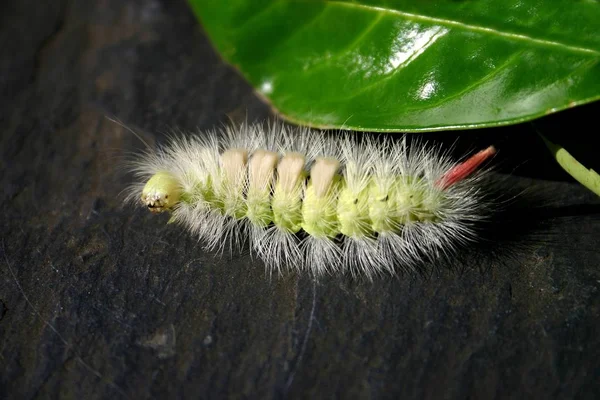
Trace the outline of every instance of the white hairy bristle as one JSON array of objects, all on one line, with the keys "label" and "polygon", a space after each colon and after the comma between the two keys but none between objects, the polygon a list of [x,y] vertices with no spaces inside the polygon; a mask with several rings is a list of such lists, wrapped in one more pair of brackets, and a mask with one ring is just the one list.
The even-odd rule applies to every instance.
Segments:
[{"label": "white hairy bristle", "polygon": [[489,216],[489,205],[484,205],[480,183],[483,172],[466,173],[458,179],[462,166],[440,151],[421,144],[408,145],[406,138],[378,140],[368,133],[328,133],[274,123],[267,125],[249,124],[174,138],[165,146],[142,155],[134,163],[132,169],[139,181],[130,188],[129,199],[142,202],[154,212],[167,211],[172,212],[172,220],[186,227],[211,250],[223,250],[228,244],[240,248],[246,247],[258,254],[270,269],[280,271],[289,268],[308,271],[316,275],[327,272],[348,272],[371,277],[377,274],[418,269],[420,264],[450,255],[460,246],[476,240],[475,224]]}]

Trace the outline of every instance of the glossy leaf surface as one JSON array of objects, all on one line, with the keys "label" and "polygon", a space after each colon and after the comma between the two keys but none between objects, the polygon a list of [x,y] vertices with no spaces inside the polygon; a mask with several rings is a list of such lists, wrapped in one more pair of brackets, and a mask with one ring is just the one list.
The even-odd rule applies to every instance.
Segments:
[{"label": "glossy leaf surface", "polygon": [[271,0],[189,0],[212,41],[225,60],[237,67],[250,83],[286,118],[295,122],[318,127],[346,127],[358,130],[393,130],[414,131],[486,127],[521,122],[600,98],[600,4],[594,0],[444,0],[277,1]]}]

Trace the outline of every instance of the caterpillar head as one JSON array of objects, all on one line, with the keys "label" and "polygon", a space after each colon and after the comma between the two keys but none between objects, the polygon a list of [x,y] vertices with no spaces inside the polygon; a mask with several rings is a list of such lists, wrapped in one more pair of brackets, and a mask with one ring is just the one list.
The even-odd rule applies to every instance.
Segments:
[{"label": "caterpillar head", "polygon": [[165,172],[159,172],[151,177],[146,184],[142,191],[141,199],[143,204],[153,213],[159,213],[165,211],[171,210],[179,201],[181,193],[181,188],[178,182],[174,176]]}]

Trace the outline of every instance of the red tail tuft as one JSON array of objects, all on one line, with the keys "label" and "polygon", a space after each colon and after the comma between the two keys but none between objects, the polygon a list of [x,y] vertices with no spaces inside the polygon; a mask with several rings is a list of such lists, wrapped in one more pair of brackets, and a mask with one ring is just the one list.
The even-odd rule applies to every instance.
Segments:
[{"label": "red tail tuft", "polygon": [[446,172],[436,183],[442,190],[444,190],[469,176],[484,162],[496,153],[496,149],[492,146],[491,146],[475,154],[465,161],[455,166]]}]

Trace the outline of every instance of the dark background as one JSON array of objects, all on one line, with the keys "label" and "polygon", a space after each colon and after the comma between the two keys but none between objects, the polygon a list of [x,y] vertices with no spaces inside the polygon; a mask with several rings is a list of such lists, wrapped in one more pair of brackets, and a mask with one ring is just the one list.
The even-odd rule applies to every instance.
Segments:
[{"label": "dark background", "polygon": [[[531,124],[475,131],[423,134],[426,139],[457,144],[457,153],[494,143],[500,150],[495,162],[503,185],[529,189],[495,233],[497,240],[450,261],[450,269],[432,267],[429,276],[401,276],[364,282],[337,275],[318,280],[295,273],[269,278],[260,262],[246,255],[215,257],[177,226],[166,225],[167,215],[155,216],[142,209],[122,207],[119,195],[128,182],[119,167],[124,155],[143,148],[136,136],[106,118],[113,115],[136,130],[151,146],[162,140],[170,128],[208,129],[227,121],[259,120],[272,115],[235,71],[220,60],[184,1],[151,0],[4,1],[0,6],[0,207],[0,399],[65,398],[342,398],[596,398],[600,393],[600,271],[598,198],[577,184],[558,167],[538,139]],[[598,129],[579,125],[598,116],[597,103],[536,120],[536,128],[562,141],[588,165],[597,166],[599,157],[588,143]]]}]

